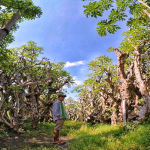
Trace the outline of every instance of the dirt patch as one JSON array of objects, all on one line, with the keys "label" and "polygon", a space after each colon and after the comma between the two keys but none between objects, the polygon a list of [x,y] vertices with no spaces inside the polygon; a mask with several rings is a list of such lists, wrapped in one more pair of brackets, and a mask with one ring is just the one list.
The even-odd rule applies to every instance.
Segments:
[{"label": "dirt patch", "polygon": [[3,138],[0,139],[0,149],[9,150],[19,150],[27,146],[32,147],[30,148],[34,148],[43,147],[41,146],[48,148],[57,147],[59,149],[67,149],[67,145],[72,138],[70,137],[61,137],[60,136],[61,140],[66,141],[66,144],[64,145],[56,145],[52,144],[53,140],[53,137],[50,137],[50,136],[43,133],[43,134],[36,135],[32,136],[26,136],[22,134],[12,134],[7,137]]}]

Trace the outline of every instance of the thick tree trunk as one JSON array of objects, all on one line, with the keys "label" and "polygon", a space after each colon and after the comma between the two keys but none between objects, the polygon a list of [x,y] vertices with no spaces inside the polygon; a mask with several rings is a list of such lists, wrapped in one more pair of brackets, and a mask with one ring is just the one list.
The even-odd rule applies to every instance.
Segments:
[{"label": "thick tree trunk", "polygon": [[112,108],[116,110],[113,110],[113,112],[111,116],[111,125],[116,125],[117,119],[117,109],[116,111],[117,107],[117,103],[114,103]]},{"label": "thick tree trunk", "polygon": [[33,129],[37,129],[38,127],[38,123],[40,118],[39,115],[38,110],[38,106],[35,95],[34,91],[34,87],[32,85],[31,87],[31,93],[32,93],[30,98],[30,102],[31,110],[30,110],[31,124]]},{"label": "thick tree trunk", "polygon": [[140,92],[141,92],[144,103],[143,107],[141,109],[138,115],[140,117],[138,118],[140,122],[141,119],[141,121],[146,119],[146,116],[150,114],[150,96],[145,83],[144,84],[144,80],[142,78],[141,71],[140,73],[139,61],[139,57],[140,56],[136,55],[134,61],[134,67],[136,79],[138,83]]},{"label": "thick tree trunk", "polygon": [[0,29],[0,42],[2,42],[2,41],[7,35],[10,31],[15,23],[19,20],[20,16],[19,12],[16,12],[16,13],[12,15],[12,16],[2,27],[2,29]]},{"label": "thick tree trunk", "polygon": [[44,109],[42,113],[41,114],[41,119],[39,120],[52,121],[51,117],[52,118],[53,117],[52,114],[52,107],[53,103],[46,103],[48,104],[45,103],[44,105]]},{"label": "thick tree trunk", "polygon": [[114,49],[114,51],[117,55],[117,61],[118,59],[117,67],[118,67],[117,71],[118,75],[120,78],[121,82],[119,87],[121,95],[122,103],[122,108],[123,122],[125,123],[127,119],[126,116],[126,101],[130,99],[130,93],[129,89],[130,83],[128,79],[127,80],[127,75],[125,74],[124,67],[125,59],[128,58],[128,54],[127,53],[123,53],[117,49]]},{"label": "thick tree trunk", "polygon": [[111,73],[108,72],[107,75],[107,79],[105,80],[109,83],[110,89],[108,90],[112,92],[108,92],[106,93],[110,96],[110,100],[111,99],[113,104],[112,108],[113,110],[111,117],[111,125],[116,125],[117,119],[117,105],[118,107],[117,101],[114,96],[115,87],[113,81],[112,83],[112,79],[111,75],[112,77]]}]

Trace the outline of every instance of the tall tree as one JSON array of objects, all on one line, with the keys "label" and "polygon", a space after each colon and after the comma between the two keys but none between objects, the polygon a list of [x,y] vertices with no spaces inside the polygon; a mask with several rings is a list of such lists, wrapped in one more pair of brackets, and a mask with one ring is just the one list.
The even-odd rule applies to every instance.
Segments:
[{"label": "tall tree", "polygon": [[0,34],[0,63],[3,64],[1,67],[4,68],[8,67],[8,56],[11,52],[11,51],[7,49],[8,44],[12,43],[14,40],[13,32],[15,32],[19,27],[19,23],[25,20],[25,19],[27,20],[34,19],[41,16],[42,12],[40,7],[35,6],[31,0],[0,0],[0,27],[1,25]]},{"label": "tall tree", "polygon": [[34,6],[33,2],[30,0],[8,0],[0,0],[1,10],[1,14],[0,23],[1,27],[0,32],[0,42],[8,35],[11,30],[16,27],[16,23],[19,21],[20,22],[24,20],[22,19],[29,19],[27,20],[34,19],[41,16],[42,12],[40,7]]}]

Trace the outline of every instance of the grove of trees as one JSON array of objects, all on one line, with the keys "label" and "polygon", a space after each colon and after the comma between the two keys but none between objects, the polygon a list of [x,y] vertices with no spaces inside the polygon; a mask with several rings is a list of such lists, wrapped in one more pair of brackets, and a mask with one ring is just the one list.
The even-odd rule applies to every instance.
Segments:
[{"label": "grove of trees", "polygon": [[[106,56],[100,56],[89,63],[89,69],[91,72],[88,76],[89,78],[84,81],[83,85],[76,87],[74,91],[78,92],[79,101],[75,101],[71,98],[67,99],[66,103],[66,107],[70,120],[79,120],[94,123],[98,122],[105,123],[110,123],[114,125],[118,122],[134,121],[140,123],[148,119],[150,115],[150,5],[149,1],[141,0],[101,0],[91,2],[86,6],[84,12],[87,17],[94,17],[100,19],[103,15],[105,11],[109,11],[110,13],[107,19],[101,20],[98,24],[97,31],[100,36],[106,36],[108,33],[113,34],[120,28],[117,23],[120,21],[124,21],[128,27],[128,31],[124,32],[124,39],[118,48],[109,47],[108,51],[116,53],[118,64],[114,64],[112,59]],[[40,60],[38,58],[42,53],[43,47],[38,47],[35,42],[31,41],[21,47],[8,49],[8,45],[14,41],[13,33],[19,28],[18,24],[26,19],[28,20],[33,19],[42,15],[42,11],[40,7],[35,6],[31,0],[0,0],[0,23],[1,27],[0,32],[0,124],[17,131],[21,127],[23,128],[24,123],[28,120],[34,129],[38,129],[38,121],[52,121],[52,107],[53,103],[57,98],[57,93],[62,92],[63,86],[71,86],[74,82],[73,78],[63,68],[65,64],[61,62],[57,63],[51,61],[45,57]]]},{"label": "grove of trees", "polygon": [[18,24],[26,19],[34,19],[41,16],[42,12],[40,7],[35,6],[31,0],[24,1],[22,0],[1,0],[0,2],[1,8],[0,12],[1,16],[0,21],[1,26],[0,33],[0,124],[3,124],[6,128],[10,128],[16,131],[21,127],[23,128],[25,122],[30,121],[32,128],[37,129],[39,121],[52,121],[52,110],[51,110],[53,103],[57,98],[57,93],[61,92],[64,85],[69,86],[74,83],[73,79],[67,71],[63,70],[65,63],[59,62],[52,62],[47,58],[43,57],[40,61],[38,58],[42,53],[43,47],[38,47],[36,43],[32,41],[29,41],[28,44],[17,48],[8,49],[7,46],[14,40],[13,33],[19,28]]},{"label": "grove of trees", "polygon": [[79,97],[81,104],[81,115],[84,121],[108,123],[109,121],[113,125],[118,122],[135,121],[138,123],[140,123],[148,119],[150,114],[150,29],[150,5],[149,1],[133,0],[123,0],[125,1],[117,0],[98,0],[100,1],[90,2],[88,6],[84,6],[85,9],[84,12],[87,17],[102,17],[104,12],[109,10],[110,12],[108,19],[104,19],[97,23],[97,31],[100,36],[105,36],[109,33],[114,33],[121,28],[117,24],[118,21],[126,21],[127,19],[126,25],[128,26],[129,30],[124,33],[125,38],[121,43],[119,48],[110,47],[108,51],[116,53],[117,59],[117,65],[113,64],[113,60],[106,56],[102,56],[98,57],[94,60],[89,63],[89,68],[92,72],[82,86],[78,86],[75,90],[79,93]]}]

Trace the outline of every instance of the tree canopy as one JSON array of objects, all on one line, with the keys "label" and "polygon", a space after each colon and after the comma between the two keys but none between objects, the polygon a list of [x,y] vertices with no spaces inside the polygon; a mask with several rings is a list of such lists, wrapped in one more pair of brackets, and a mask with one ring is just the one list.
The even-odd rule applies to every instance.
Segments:
[{"label": "tree canopy", "polygon": [[119,21],[126,21],[126,25],[131,28],[130,29],[130,30],[134,29],[139,26],[147,27],[145,26],[149,25],[150,9],[149,3],[148,1],[144,2],[141,0],[123,0],[125,1],[119,0],[100,0],[98,1],[91,2],[87,5],[83,7],[85,8],[84,12],[87,17],[94,17],[99,19],[99,18],[103,16],[105,11],[110,11],[110,13],[107,19],[104,19],[98,22],[97,25],[98,26],[97,29],[99,35],[102,36],[106,36],[108,32],[109,33],[114,34],[117,30],[121,28],[118,24]]},{"label": "tree canopy", "polygon": [[23,22],[26,18],[28,20],[38,18],[42,15],[42,11],[40,7],[39,6],[35,6],[31,0],[0,0],[0,27],[1,25],[0,34],[0,63],[2,63],[4,67],[7,66],[7,61],[8,59],[7,54],[11,52],[7,48],[8,45],[13,42],[15,38],[14,38],[13,34],[19,27],[19,23]]}]

